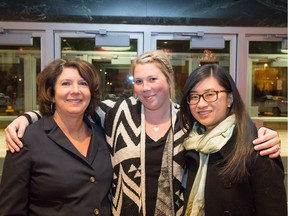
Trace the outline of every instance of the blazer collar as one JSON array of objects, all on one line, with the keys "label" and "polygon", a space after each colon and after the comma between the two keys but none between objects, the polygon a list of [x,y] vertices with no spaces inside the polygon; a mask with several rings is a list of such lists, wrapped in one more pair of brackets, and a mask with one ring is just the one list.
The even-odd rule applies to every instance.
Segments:
[{"label": "blazer collar", "polygon": [[54,120],[52,116],[46,117],[48,116],[44,116],[43,118],[44,124],[44,129],[47,135],[54,143],[62,148],[67,151],[68,151],[77,156],[87,163],[91,164],[94,160],[98,150],[99,143],[97,143],[101,140],[97,139],[96,141],[96,138],[102,137],[104,140],[103,135],[99,134],[101,132],[99,131],[93,130],[93,126],[90,124],[92,124],[86,117],[84,120],[92,129],[92,135],[87,155],[87,159],[76,149],[63,132],[59,127]]}]

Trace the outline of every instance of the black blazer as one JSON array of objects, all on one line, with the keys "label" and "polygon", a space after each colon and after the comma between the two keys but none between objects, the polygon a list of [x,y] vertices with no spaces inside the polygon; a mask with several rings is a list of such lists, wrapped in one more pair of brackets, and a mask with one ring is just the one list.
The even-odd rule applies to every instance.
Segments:
[{"label": "black blazer", "polygon": [[[218,175],[220,170],[223,166],[228,155],[232,151],[235,141],[235,134],[220,151],[209,156],[209,160],[205,188],[205,216],[255,216],[287,216],[287,203],[284,182],[284,169],[280,157],[273,159],[266,157],[257,156],[258,152],[255,151],[255,159],[252,163],[249,179],[245,182],[240,184],[223,183]],[[199,156],[197,151],[188,151],[186,155],[188,172],[187,187],[184,195],[185,207],[186,208],[189,196],[199,165]]]},{"label": "black blazer", "polygon": [[28,127],[22,140],[25,143],[23,149],[18,153],[12,154],[8,151],[5,159],[2,180],[0,190],[0,215],[31,215],[52,216],[61,215],[66,216],[107,215],[111,215],[111,203],[108,197],[112,179],[112,168],[110,155],[105,138],[103,129],[88,121],[85,122],[91,127],[93,132],[87,156],[87,159],[77,151],[57,125],[52,117],[44,117]]}]

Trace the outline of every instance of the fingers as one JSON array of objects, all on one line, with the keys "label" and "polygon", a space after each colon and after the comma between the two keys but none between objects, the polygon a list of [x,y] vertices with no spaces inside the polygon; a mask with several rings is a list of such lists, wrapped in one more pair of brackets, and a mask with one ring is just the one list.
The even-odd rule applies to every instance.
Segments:
[{"label": "fingers", "polygon": [[276,158],[280,156],[281,151],[279,149],[279,151],[273,154],[271,154],[270,153],[269,158]]},{"label": "fingers", "polygon": [[264,127],[260,127],[258,131],[258,138],[260,138],[264,135],[266,135],[264,134],[268,131],[266,130],[270,130]]},{"label": "fingers", "polygon": [[[6,143],[7,149],[13,153],[13,152],[18,151],[16,152],[20,151],[19,145],[21,147],[23,146],[22,142],[18,139],[16,131],[11,129],[10,127],[10,130],[7,126],[4,131],[5,131],[6,141]],[[15,140],[17,141],[14,141]]]},{"label": "fingers", "polygon": [[270,148],[276,146],[276,148],[279,148],[280,144],[281,146],[281,141],[279,137],[276,137],[269,139],[269,136],[268,138],[263,136],[263,137],[255,139],[253,142],[254,146],[255,144],[254,149],[257,150],[262,150],[268,148]]},{"label": "fingers", "polygon": [[[28,125],[24,124],[19,124],[19,126],[17,134],[17,141],[19,140],[20,141],[18,138],[22,138],[25,132],[25,130]],[[22,142],[21,143],[22,145]]]},{"label": "fingers", "polygon": [[[16,150],[8,145],[6,140],[6,149],[11,152],[14,153]],[[18,146],[18,148],[19,148],[19,147]]]},{"label": "fingers", "polygon": [[[6,138],[6,147],[9,151],[13,152],[18,151],[23,147],[23,143],[20,141],[19,136],[20,138],[23,136],[26,126],[27,128],[28,123],[25,123],[21,122],[21,117],[18,117],[18,118],[9,124],[4,130]],[[27,121],[25,117],[23,117],[25,121]],[[22,120],[23,122],[23,119]]]},{"label": "fingers", "polygon": [[[273,130],[263,127],[261,127],[258,131],[258,138],[253,141],[253,144],[257,145],[263,143],[273,140],[274,141],[268,144],[272,145],[266,147],[271,147],[271,146],[276,145],[278,145],[281,141],[279,136],[277,132]],[[262,149],[263,148],[259,148],[258,150]]]},{"label": "fingers", "polygon": [[260,151],[260,155],[262,156],[269,155],[270,158],[275,158],[279,156],[280,156],[281,140],[277,132],[266,128],[260,128],[257,135],[262,136],[253,141],[253,144],[255,144],[254,148],[256,151]]},{"label": "fingers", "polygon": [[261,127],[258,131],[258,138],[253,141],[254,146],[255,144],[254,148],[256,151],[260,151],[260,155],[262,156],[269,155],[270,158],[275,158],[280,156],[281,151],[281,140],[278,133],[276,131],[263,127]]},{"label": "fingers", "polygon": [[274,158],[279,157],[281,152],[281,148],[280,145],[275,145],[277,146],[274,146],[268,149],[260,151],[260,155],[262,156],[267,155],[269,155],[270,158]]}]

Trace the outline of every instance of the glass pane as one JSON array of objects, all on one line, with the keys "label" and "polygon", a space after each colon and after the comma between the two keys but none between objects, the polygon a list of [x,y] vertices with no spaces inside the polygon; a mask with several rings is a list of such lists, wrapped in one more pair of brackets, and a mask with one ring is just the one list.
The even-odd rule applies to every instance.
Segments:
[{"label": "glass pane", "polygon": [[288,162],[287,158],[288,154],[288,146],[287,131],[288,127],[287,120],[287,67],[288,63],[287,58],[287,53],[283,53],[281,47],[282,42],[272,41],[273,42],[261,41],[249,41],[249,76],[251,76],[250,82],[251,90],[251,115],[258,118],[261,122],[263,118],[263,125],[267,127],[272,128],[277,131],[281,139],[281,158],[284,165],[286,192],[288,185],[287,176]]},{"label": "glass pane", "polygon": [[189,73],[190,73],[199,66],[204,64],[211,63],[217,63],[223,67],[225,67],[229,72],[230,64],[230,41],[225,41],[225,49],[190,49],[190,40],[157,40],[157,49],[161,49],[168,53],[171,57],[171,61],[174,69],[175,74],[176,100],[179,103],[182,97],[182,89],[188,77]]},{"label": "glass pane", "polygon": [[281,42],[258,42],[253,41],[249,43],[249,57],[251,61],[252,84],[252,88],[251,103],[255,110],[258,109],[258,116],[288,117],[287,116],[287,54],[281,53]]},{"label": "glass pane", "polygon": [[131,62],[137,55],[137,39],[130,39],[130,47],[126,48],[116,47],[95,47],[95,38],[61,38],[61,57],[68,59],[80,59],[85,60],[95,65],[98,69],[100,74],[101,80],[101,89],[102,99],[122,97],[132,96],[133,84],[130,71]]},{"label": "glass pane", "polygon": [[[40,49],[40,38],[36,37],[38,38],[33,38],[33,46],[0,46],[0,75],[1,73],[0,82],[0,116],[17,116],[25,111],[25,107],[32,109],[32,104],[35,103],[36,98],[34,94],[30,89],[36,89],[36,83],[34,82],[36,78],[36,74],[40,72],[41,68]],[[34,101],[30,100],[34,97]]]},{"label": "glass pane", "polygon": [[1,181],[2,170],[5,154],[6,156],[6,147],[5,142],[4,129],[9,123],[15,117],[26,111],[34,109],[33,104],[36,105],[36,74],[40,72],[41,68],[40,49],[41,51],[40,42],[40,38],[34,37],[32,46],[0,46],[0,120],[0,144],[4,147],[0,149],[0,179]]}]

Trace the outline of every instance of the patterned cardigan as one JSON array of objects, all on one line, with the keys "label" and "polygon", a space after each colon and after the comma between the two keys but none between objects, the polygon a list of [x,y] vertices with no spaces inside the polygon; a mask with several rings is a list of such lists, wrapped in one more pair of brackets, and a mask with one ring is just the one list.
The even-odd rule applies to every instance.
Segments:
[{"label": "patterned cardigan", "polygon": [[[112,186],[112,209],[113,215],[131,215],[135,216],[140,215],[146,216],[145,195],[145,118],[143,106],[140,101],[132,97],[125,99],[121,99],[116,101],[106,100],[101,103],[96,111],[95,115],[91,116],[95,122],[100,122],[106,133],[106,140],[109,146],[114,172]],[[179,114],[179,105],[175,104],[171,102],[171,107],[172,127],[167,138],[162,158],[161,173],[158,182],[158,188],[155,215],[182,215],[183,209],[183,197],[184,187],[182,184],[182,179],[184,171],[184,152],[182,144],[184,137],[186,136],[180,127],[177,115]]]}]

